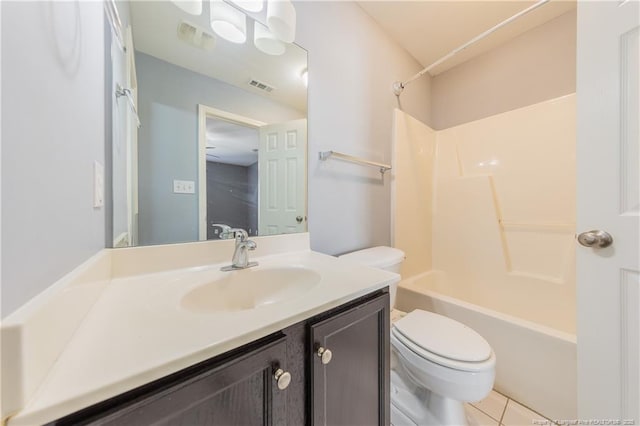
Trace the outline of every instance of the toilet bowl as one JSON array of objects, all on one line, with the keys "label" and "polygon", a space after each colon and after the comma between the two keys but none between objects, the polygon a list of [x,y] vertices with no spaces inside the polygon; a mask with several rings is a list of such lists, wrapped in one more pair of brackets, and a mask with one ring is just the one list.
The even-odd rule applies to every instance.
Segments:
[{"label": "toilet bowl", "polygon": [[[464,403],[478,401],[487,396],[492,388],[495,376],[495,354],[485,339],[472,329],[456,321],[441,315],[422,310],[415,310],[393,322],[391,330],[391,424],[395,426],[414,425],[468,425],[464,410]],[[339,256],[343,259],[398,273],[405,254],[400,250],[389,247],[375,247]],[[390,287],[391,308],[394,307],[397,284]]]}]

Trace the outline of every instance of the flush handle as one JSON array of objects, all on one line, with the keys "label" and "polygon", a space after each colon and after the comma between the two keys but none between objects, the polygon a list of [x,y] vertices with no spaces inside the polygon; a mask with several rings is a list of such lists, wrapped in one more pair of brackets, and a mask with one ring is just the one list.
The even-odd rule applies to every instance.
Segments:
[{"label": "flush handle", "polygon": [[605,248],[609,246],[613,243],[613,239],[611,235],[605,231],[599,230],[592,230],[587,232],[584,232],[578,235],[577,239],[579,243],[583,246],[587,247],[600,248]]},{"label": "flush handle", "polygon": [[320,357],[322,364],[325,365],[329,364],[332,358],[332,351],[323,347],[319,347],[316,353],[317,353],[318,357]]},{"label": "flush handle", "polygon": [[279,368],[275,371],[274,376],[274,378],[277,384],[278,388],[278,389],[282,390],[286,389],[289,385],[291,381],[291,373],[287,372],[280,368]]}]

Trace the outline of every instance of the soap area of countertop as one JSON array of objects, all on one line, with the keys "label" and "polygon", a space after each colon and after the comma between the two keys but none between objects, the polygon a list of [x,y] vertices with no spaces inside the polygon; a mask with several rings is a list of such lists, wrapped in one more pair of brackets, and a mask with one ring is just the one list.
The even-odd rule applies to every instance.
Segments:
[{"label": "soap area of countertop", "polygon": [[[250,258],[259,262],[257,267],[241,271],[221,272],[219,267],[227,265],[233,251],[233,241],[206,242],[103,251],[2,322],[2,388],[3,418],[9,415],[7,425],[29,425],[46,423],[248,343],[327,310],[399,281],[399,275],[363,266],[309,250],[308,233],[273,237],[257,237],[258,248]],[[260,271],[301,270],[316,277],[312,284],[282,299],[247,308],[204,310],[191,309],[184,303],[185,296],[209,283],[230,276],[224,274],[253,274],[262,276]]]}]

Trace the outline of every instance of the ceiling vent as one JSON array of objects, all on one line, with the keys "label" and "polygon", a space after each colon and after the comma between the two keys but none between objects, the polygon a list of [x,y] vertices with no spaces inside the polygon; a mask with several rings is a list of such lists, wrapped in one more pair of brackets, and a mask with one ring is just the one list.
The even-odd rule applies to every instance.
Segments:
[{"label": "ceiling vent", "polygon": [[178,26],[177,34],[179,39],[191,45],[207,51],[213,50],[215,46],[215,38],[213,34],[208,33],[204,30],[196,25],[185,21],[182,21]]},{"label": "ceiling vent", "polygon": [[268,84],[255,79],[253,79],[249,81],[249,85],[261,90],[265,91],[269,93],[276,89],[272,86]]}]

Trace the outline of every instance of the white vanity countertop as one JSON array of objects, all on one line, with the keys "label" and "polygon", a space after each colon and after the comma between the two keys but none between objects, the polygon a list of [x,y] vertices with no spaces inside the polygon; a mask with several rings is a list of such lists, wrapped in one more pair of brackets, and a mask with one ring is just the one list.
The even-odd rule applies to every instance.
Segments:
[{"label": "white vanity countertop", "polygon": [[8,426],[42,424],[64,416],[248,343],[354,299],[399,281],[399,275],[358,265],[329,256],[306,250],[256,258],[261,267],[278,266],[299,266],[313,270],[321,276],[320,283],[296,298],[248,310],[210,313],[194,313],[183,308],[180,304],[181,298],[191,289],[222,276],[221,264],[189,268],[113,279],[106,287],[99,299],[89,312],[33,397],[19,413],[9,419]]}]

